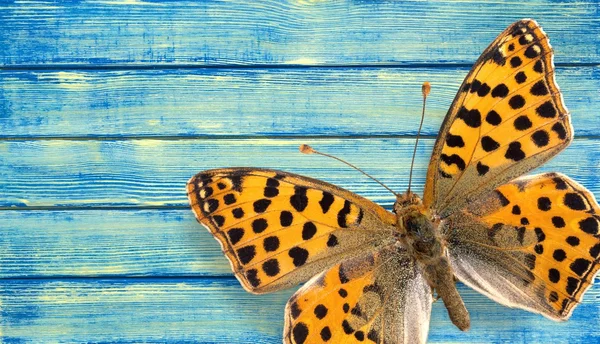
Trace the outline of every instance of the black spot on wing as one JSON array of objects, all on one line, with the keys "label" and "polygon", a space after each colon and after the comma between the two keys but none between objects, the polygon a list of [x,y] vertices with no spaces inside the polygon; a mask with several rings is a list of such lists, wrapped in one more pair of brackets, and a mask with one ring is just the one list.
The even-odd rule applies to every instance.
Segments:
[{"label": "black spot on wing", "polygon": [[560,273],[557,269],[553,268],[552,267],[549,271],[548,277],[551,282],[556,283],[560,280]]},{"label": "black spot on wing", "polygon": [[562,123],[558,122],[554,124],[551,129],[556,133],[561,140],[563,140],[566,138],[567,134],[566,130]]},{"label": "black spot on wing", "polygon": [[527,77],[526,75],[522,70],[515,75],[515,81],[519,84],[520,84],[524,83],[527,79]]},{"label": "black spot on wing", "polygon": [[319,319],[322,319],[327,315],[328,311],[327,307],[322,304],[320,304],[315,307],[314,312],[315,316]]},{"label": "black spot on wing", "polygon": [[544,211],[549,211],[551,208],[551,204],[552,204],[551,200],[547,197],[543,196],[545,197],[539,197],[537,203],[538,209]]},{"label": "black spot on wing", "polygon": [[292,331],[293,339],[294,337],[294,342],[297,344],[304,344],[307,338],[308,338],[309,332],[307,325],[302,322],[298,322],[294,327]]},{"label": "black spot on wing", "polygon": [[232,188],[234,191],[241,192],[242,190],[242,181],[243,179],[241,175],[232,175],[230,179],[232,184]]},{"label": "black spot on wing", "polygon": [[563,218],[559,216],[553,216],[551,220],[553,224],[556,228],[563,228],[567,225],[566,224]]},{"label": "black spot on wing", "polygon": [[307,192],[307,188],[299,186],[295,186],[294,189],[295,189],[295,193],[290,198],[290,204],[297,210],[295,211],[301,212],[307,207],[308,203],[308,198],[306,194]]},{"label": "black spot on wing", "polygon": [[499,125],[502,121],[502,119],[501,117],[496,111],[492,110],[488,112],[488,113],[486,116],[486,122],[490,124],[495,126]]},{"label": "black spot on wing", "polygon": [[449,156],[445,154],[441,154],[440,159],[449,166],[453,164],[454,164],[462,171],[464,170],[466,166],[465,162],[459,155],[455,154],[453,154]]},{"label": "black spot on wing", "polygon": [[270,277],[276,276],[280,271],[279,263],[277,259],[269,259],[262,264],[262,268],[266,275]]},{"label": "black spot on wing", "polygon": [[229,194],[225,195],[223,200],[226,205],[230,205],[236,202],[236,198],[234,194]]},{"label": "black spot on wing", "polygon": [[244,229],[242,228],[232,228],[227,232],[231,243],[233,245],[237,244],[242,238],[244,234]]},{"label": "black spot on wing", "polygon": [[553,257],[556,261],[561,262],[565,260],[566,258],[566,253],[564,250],[560,249],[556,249],[553,253]]},{"label": "black spot on wing", "polygon": [[570,236],[566,238],[566,242],[570,245],[574,247],[578,246],[580,243],[580,239],[578,237],[572,236]]},{"label": "black spot on wing", "polygon": [[279,248],[280,244],[280,239],[276,236],[271,236],[266,238],[265,238],[263,242],[263,246],[266,252],[271,252],[275,251]]},{"label": "black spot on wing", "polygon": [[245,274],[246,278],[247,279],[251,286],[255,287],[255,288],[259,286],[261,282],[259,278],[257,277],[258,273],[258,270],[256,269],[251,269],[245,272],[247,273]]},{"label": "black spot on wing", "polygon": [[490,167],[484,164],[483,164],[479,161],[476,166],[476,170],[477,170],[479,176],[483,176],[484,175],[489,171]]},{"label": "black spot on wing", "polygon": [[544,68],[543,63],[541,60],[538,60],[534,65],[533,70],[538,73],[540,73],[540,74],[544,72]]},{"label": "black spot on wing", "polygon": [[317,228],[311,221],[307,222],[303,225],[302,235],[302,239],[305,240],[309,240],[313,238],[317,231]]},{"label": "black spot on wing", "polygon": [[543,147],[547,145],[548,145],[550,138],[548,134],[549,133],[544,130],[539,130],[535,132],[534,132],[531,137],[534,143],[537,147]]},{"label": "black spot on wing", "polygon": [[232,210],[232,215],[235,217],[233,218],[239,219],[243,217],[244,216],[244,212],[242,208],[236,208]]},{"label": "black spot on wing", "polygon": [[525,50],[525,51],[524,55],[529,58],[531,59],[536,57],[540,55],[541,50],[540,46],[535,44],[530,46]]},{"label": "black spot on wing", "polygon": [[287,211],[282,211],[280,214],[280,222],[281,226],[286,227],[290,226],[292,224],[293,220],[293,215],[291,212]]},{"label": "black spot on wing", "polygon": [[585,219],[584,219],[579,222],[579,226],[582,231],[586,233],[594,235],[598,234],[599,228],[598,220],[594,217],[589,217]]},{"label": "black spot on wing", "polygon": [[535,233],[538,241],[538,243],[544,241],[546,237],[545,234],[541,228],[537,227],[534,230]]},{"label": "black spot on wing", "polygon": [[327,246],[330,247],[334,247],[338,245],[339,243],[336,236],[332,234],[330,234],[327,242]]},{"label": "black spot on wing", "polygon": [[568,207],[573,210],[586,210],[587,207],[585,201],[582,196],[576,193],[566,193],[564,197],[564,204]]},{"label": "black spot on wing", "polygon": [[498,85],[492,90],[491,96],[495,98],[503,98],[507,96],[509,92],[509,90],[507,86],[504,84],[502,83]]},{"label": "black spot on wing", "polygon": [[579,280],[575,278],[571,277],[568,277],[567,279],[567,283],[565,291],[570,295],[572,296],[577,290],[579,286]]},{"label": "black spot on wing", "polygon": [[296,301],[295,301],[291,303],[290,308],[290,315],[291,315],[293,319],[297,319],[299,315],[300,315],[302,311]]},{"label": "black spot on wing", "polygon": [[322,340],[326,342],[330,340],[332,336],[332,334],[330,329],[328,326],[324,326],[326,327],[323,327],[320,333],[320,336]]},{"label": "black spot on wing", "polygon": [[265,212],[271,203],[271,200],[267,199],[262,199],[255,201],[253,204],[254,211],[257,213],[261,213]]},{"label": "black spot on wing", "polygon": [[236,251],[241,263],[245,265],[249,263],[256,255],[256,248],[254,245],[250,245],[241,248]]},{"label": "black spot on wing", "polygon": [[345,333],[347,334],[351,334],[355,331],[346,319],[342,321],[342,327]]},{"label": "black spot on wing", "polygon": [[554,106],[551,101],[547,101],[544,103],[536,108],[536,112],[540,117],[547,118],[552,118],[556,117],[557,112]]},{"label": "black spot on wing", "polygon": [[450,147],[464,147],[465,144],[461,136],[459,135],[453,135],[450,133],[448,133],[446,137],[446,144]]},{"label": "black spot on wing", "polygon": [[526,157],[525,153],[521,150],[521,143],[516,141],[510,143],[508,148],[505,154],[505,158],[510,159],[514,161],[519,161],[525,158]]},{"label": "black spot on wing", "polygon": [[251,225],[253,229],[254,232],[258,234],[263,232],[268,226],[267,220],[265,219],[260,218],[254,220]]},{"label": "black spot on wing", "polygon": [[334,197],[331,193],[324,191],[323,192],[322,199],[319,201],[323,214],[326,214],[329,210],[334,201]]},{"label": "black spot on wing", "polygon": [[554,177],[553,180],[554,183],[557,190],[566,190],[568,187],[566,183],[562,178],[558,177]]},{"label": "black spot on wing", "polygon": [[309,253],[306,249],[299,247],[293,247],[293,248],[289,250],[288,254],[293,260],[293,262],[294,266],[298,267],[304,265],[308,259]]},{"label": "black spot on wing", "polygon": [[471,127],[472,128],[477,128],[481,126],[481,116],[480,112],[476,109],[468,110],[463,106],[464,107],[461,107],[457,114],[457,117],[463,120],[467,126]]},{"label": "black spot on wing", "polygon": [[493,151],[500,147],[499,143],[489,136],[483,136],[481,139],[481,145],[484,150],[484,151],[489,152]]},{"label": "black spot on wing", "polygon": [[510,63],[513,68],[519,67],[522,63],[521,57],[515,56],[510,59]]},{"label": "black spot on wing", "polygon": [[516,95],[512,97],[511,97],[509,101],[509,104],[512,109],[519,109],[525,106],[525,99],[520,95]]},{"label": "black spot on wing", "polygon": [[338,213],[337,217],[338,225],[342,228],[347,228],[348,226],[346,218],[346,216],[350,213],[351,209],[351,203],[347,200],[345,200],[344,205],[344,206]]},{"label": "black spot on wing", "polygon": [[544,81],[542,80],[541,80],[537,82],[531,87],[530,92],[532,95],[539,96],[543,96],[548,94],[549,92]]},{"label": "black spot on wing", "polygon": [[529,118],[525,115],[521,115],[514,120],[513,124],[516,129],[520,131],[526,130],[532,127],[533,124]]}]

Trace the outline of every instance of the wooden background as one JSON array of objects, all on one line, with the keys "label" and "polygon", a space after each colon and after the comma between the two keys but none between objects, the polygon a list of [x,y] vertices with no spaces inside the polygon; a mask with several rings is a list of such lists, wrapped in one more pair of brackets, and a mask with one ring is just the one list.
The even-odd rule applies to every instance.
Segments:
[{"label": "wooden background", "polygon": [[[284,305],[292,290],[264,296],[247,295],[234,279],[216,241],[197,223],[187,205],[184,184],[191,175],[203,169],[231,166],[251,166],[277,168],[329,181],[390,207],[395,199],[390,193],[335,161],[299,155],[297,145],[307,143],[353,162],[400,192],[406,188],[409,160],[419,119],[422,81],[432,82],[423,140],[416,159],[415,188],[421,193],[427,164],[435,135],[459,84],[482,50],[511,22],[526,17],[537,19],[550,37],[556,53],[557,76],[576,131],[576,140],[567,150],[540,170],[566,172],[600,197],[600,68],[600,10],[597,1],[287,1],[99,1],[4,1],[0,2],[0,332],[4,342],[125,342],[280,343]],[[462,334],[449,321],[441,303],[434,304],[429,338],[432,343],[464,342],[591,343],[600,341],[600,284],[591,288],[569,322],[559,324],[523,311],[505,308],[461,285],[460,290],[472,315],[472,330]]]}]

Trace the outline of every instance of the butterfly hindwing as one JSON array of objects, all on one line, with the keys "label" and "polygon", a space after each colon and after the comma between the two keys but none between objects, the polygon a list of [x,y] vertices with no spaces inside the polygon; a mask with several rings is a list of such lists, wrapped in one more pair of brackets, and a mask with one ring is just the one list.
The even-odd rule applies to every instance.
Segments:
[{"label": "butterfly hindwing", "polygon": [[554,78],[553,52],[546,35],[534,20],[521,20],[508,27],[484,52],[464,81],[446,117],[435,145],[428,171],[424,200],[425,205],[434,209],[443,217],[464,206],[467,202],[540,165],[566,147],[573,137],[569,116]]},{"label": "butterfly hindwing", "polygon": [[223,251],[230,262],[234,273],[246,290],[255,293],[263,293],[283,289],[307,280],[347,256],[351,256],[358,251],[392,240],[391,232],[395,217],[381,207],[357,195],[324,182],[279,171],[247,168],[233,168],[204,171],[191,178],[187,186],[188,196],[197,220],[205,226],[221,244]]},{"label": "butterfly hindwing", "polygon": [[362,255],[345,260],[310,280],[290,298],[286,307],[284,337],[284,342],[293,344],[314,343],[424,343],[427,337],[432,300],[431,289],[413,259],[402,249],[391,245],[376,251],[365,251]]},{"label": "butterfly hindwing", "polygon": [[503,304],[535,311],[553,319],[563,320],[569,317],[575,306],[579,304],[584,292],[589,288],[600,266],[600,208],[590,192],[566,176],[554,172],[540,175],[520,178],[499,187],[487,196],[460,212],[453,214],[449,217],[446,232],[450,258],[457,277],[465,283]]}]

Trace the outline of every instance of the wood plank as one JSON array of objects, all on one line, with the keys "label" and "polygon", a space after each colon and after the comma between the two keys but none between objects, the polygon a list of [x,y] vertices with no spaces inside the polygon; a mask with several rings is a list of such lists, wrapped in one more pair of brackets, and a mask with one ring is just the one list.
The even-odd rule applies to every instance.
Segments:
[{"label": "wood plank", "polygon": [[[423,134],[435,135],[468,68],[418,68],[412,69],[378,68],[307,68],[303,69],[228,69],[95,71],[0,71],[0,138],[89,137],[173,136],[186,137],[209,136],[265,136],[414,135],[418,127],[422,103],[420,87],[423,81],[431,81],[433,88],[429,101]],[[600,98],[596,92],[600,87],[600,68],[557,68],[557,81],[564,91],[565,101],[573,115],[573,121],[578,135],[597,135],[600,131],[600,122],[594,109],[600,108]]]},{"label": "wood plank", "polygon": [[[0,297],[3,306],[2,319],[3,341],[14,342],[154,342],[273,343],[281,341],[283,322],[283,307],[292,291],[256,296],[245,293],[235,280],[197,280],[146,279],[140,280],[31,280],[2,281]],[[600,288],[594,286],[587,294],[585,300],[575,311],[572,319],[563,323],[556,323],[534,314],[501,306],[460,284],[459,289],[471,314],[473,327],[464,334],[451,324],[440,301],[433,304],[429,343],[476,343],[503,342],[554,343],[559,338],[568,338],[569,343],[600,341],[600,332],[588,330],[597,327],[600,311]]]},{"label": "wood plank", "polygon": [[91,210],[0,211],[0,278],[24,278],[74,276],[80,277],[103,276],[222,276],[233,277],[229,264],[223,255],[219,245],[209,232],[197,223],[191,211],[186,209],[118,210]]},{"label": "wood plank", "polygon": [[[187,200],[184,187],[189,177],[203,169],[238,166],[252,166],[279,169],[322,179],[366,196],[389,207],[394,201],[393,195],[351,169],[342,166],[334,160],[316,156],[303,156],[297,151],[300,143],[308,143],[325,152],[337,155],[361,167],[394,189],[401,191],[406,189],[414,139],[317,139],[305,140],[293,139],[213,140],[122,140],[78,141],[66,140],[4,141],[0,144],[0,207],[62,206],[92,207],[97,206],[113,207],[128,206],[187,206]],[[581,139],[575,141],[568,149],[538,171],[563,171],[600,196],[600,179],[596,178],[600,153],[600,139]],[[425,173],[434,139],[422,140],[416,158],[414,190],[420,193],[424,182]]]},{"label": "wood plank", "polygon": [[275,0],[256,2],[241,1],[143,1],[107,0],[79,2],[27,1],[2,4],[0,9],[0,65],[6,66],[59,64],[80,65],[114,65],[165,64],[173,65],[290,64],[299,65],[457,62],[470,64],[496,36],[513,21],[533,15],[549,34],[558,52],[557,61],[561,63],[599,63],[599,52],[591,37],[598,37],[600,24],[596,1],[559,2],[544,0],[532,2],[512,1],[471,1],[457,5],[454,1],[427,1],[377,2],[344,0],[332,2],[310,1],[282,1]]}]

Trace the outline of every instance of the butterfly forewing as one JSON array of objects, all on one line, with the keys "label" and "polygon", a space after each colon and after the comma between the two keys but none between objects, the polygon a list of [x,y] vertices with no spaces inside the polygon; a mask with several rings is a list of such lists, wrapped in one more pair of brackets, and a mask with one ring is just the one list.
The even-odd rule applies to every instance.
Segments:
[{"label": "butterfly forewing", "polygon": [[300,344],[307,343],[424,343],[427,337],[432,300],[431,289],[413,259],[403,250],[392,245],[377,251],[365,251],[362,255],[348,259],[315,277],[294,294],[287,304],[284,337],[286,343]]},{"label": "butterfly forewing", "polygon": [[540,165],[566,147],[573,137],[569,116],[554,78],[553,53],[547,37],[534,20],[522,20],[510,26],[486,49],[464,81],[445,119],[436,142],[429,167],[424,197],[424,204],[434,209],[443,217],[462,207],[468,202],[504,183]]},{"label": "butterfly forewing", "polygon": [[502,304],[532,310],[554,319],[566,319],[581,299],[585,290],[589,288],[599,268],[600,246],[599,224],[600,220],[600,209],[592,194],[566,176],[554,173],[520,178],[501,186],[468,208],[449,217],[446,235],[448,239],[449,255],[456,275],[462,281]]},{"label": "butterfly forewing", "polygon": [[190,179],[187,186],[188,196],[197,220],[208,228],[221,244],[234,272],[246,290],[256,293],[264,293],[289,287],[306,280],[346,257],[351,256],[369,247],[374,247],[393,240],[391,233],[395,217],[384,209],[361,197],[327,183],[279,171],[242,168],[203,171]]}]

